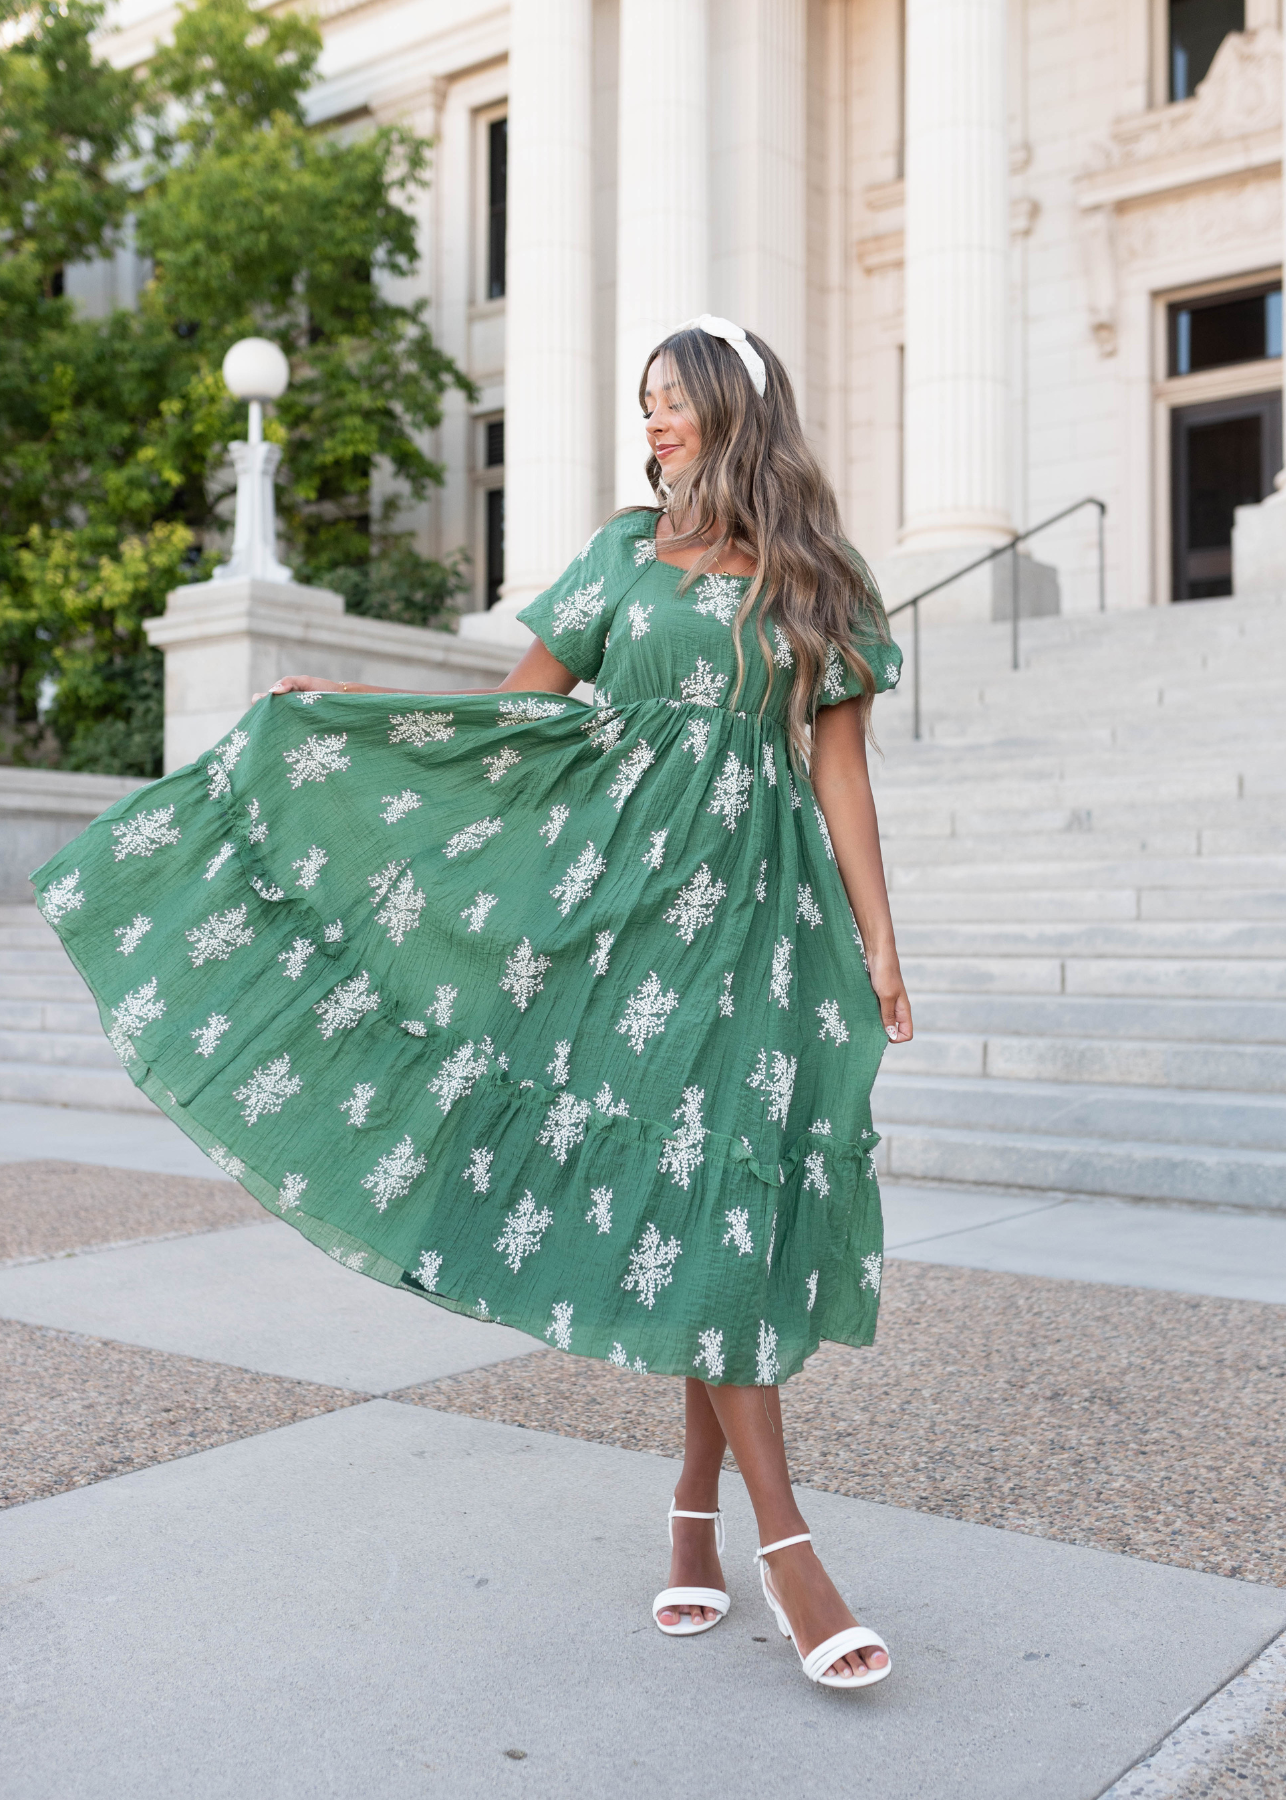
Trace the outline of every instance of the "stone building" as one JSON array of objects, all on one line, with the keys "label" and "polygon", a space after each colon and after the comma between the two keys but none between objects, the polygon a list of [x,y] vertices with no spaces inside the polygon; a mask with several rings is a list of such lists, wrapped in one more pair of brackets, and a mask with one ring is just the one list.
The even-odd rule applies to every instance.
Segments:
[{"label": "stone building", "polygon": [[[1107,607],[1132,608],[1230,591],[1232,508],[1268,494],[1281,460],[1282,69],[1277,0],[511,0],[319,0],[325,48],[311,116],[338,131],[397,118],[437,140],[433,185],[419,200],[424,252],[414,291],[430,296],[436,333],[480,385],[478,405],[454,404],[437,446],[450,478],[414,521],[426,551],[472,550],[476,609],[513,609],[550,579],[614,505],[645,497],[635,389],[642,356],[666,328],[707,309],[763,332],[792,369],[809,431],[837,486],[848,527],[896,598],[1090,494],[1106,501]],[[1088,508],[1036,540],[1027,572],[1034,607],[1080,612],[1099,606],[1096,514]],[[143,59],[175,15],[152,0],[118,0],[103,51],[120,63]],[[936,616],[986,616],[1007,597],[964,585],[936,601]],[[87,300],[137,279],[123,260],[80,277]]]}]

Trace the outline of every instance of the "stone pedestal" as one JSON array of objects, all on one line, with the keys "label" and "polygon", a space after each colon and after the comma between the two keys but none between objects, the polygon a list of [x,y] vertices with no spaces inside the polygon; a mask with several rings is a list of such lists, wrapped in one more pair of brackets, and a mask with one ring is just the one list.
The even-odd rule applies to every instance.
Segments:
[{"label": "stone pedestal", "polygon": [[1261,594],[1286,591],[1286,492],[1278,490],[1259,503],[1235,508],[1232,538],[1232,585],[1234,595]]},{"label": "stone pedestal", "polygon": [[[1015,571],[1011,557],[1000,557],[935,593],[921,604],[922,624],[995,621],[1012,619],[1015,572],[1017,579],[1019,618],[1049,616],[1061,611],[1058,575],[1055,566],[1041,563],[1020,550]],[[899,604],[977,559],[978,548],[893,553],[871,565],[887,608]],[[899,623],[904,635],[910,630],[906,615]]]},{"label": "stone pedestal", "polygon": [[145,622],[149,641],[165,653],[165,772],[192,761],[220,739],[251,704],[252,695],[292,673],[435,694],[495,687],[512,668],[518,654],[506,645],[463,640],[453,632],[427,630],[346,614],[342,597],[330,590],[250,578],[189,585],[170,592],[166,613]]}]

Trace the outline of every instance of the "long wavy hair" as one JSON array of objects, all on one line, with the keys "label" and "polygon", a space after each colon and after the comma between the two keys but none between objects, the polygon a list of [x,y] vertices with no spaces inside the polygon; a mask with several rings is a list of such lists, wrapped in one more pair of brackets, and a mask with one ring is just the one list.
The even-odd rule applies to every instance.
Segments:
[{"label": "long wavy hair", "polygon": [[746,675],[740,630],[751,615],[771,690],[776,670],[767,632],[777,627],[789,643],[793,667],[787,717],[792,753],[801,766],[808,762],[813,718],[826,673],[836,653],[860,680],[861,725],[868,736],[876,681],[852,640],[889,642],[888,626],[875,581],[863,560],[843,536],[835,493],[803,435],[790,376],[779,358],[759,336],[746,333],[766,368],[765,394],[760,398],[740,357],[727,342],[693,327],[670,334],[648,354],[638,392],[644,412],[649,369],[658,357],[700,429],[698,455],[668,483],[656,458],[650,455],[645,469],[659,507],[688,527],[670,541],[682,550],[706,541],[706,551],[686,574],[679,592],[716,568],[721,542],[740,551],[757,565],[733,623],[738,678],[730,705],[735,705]]}]

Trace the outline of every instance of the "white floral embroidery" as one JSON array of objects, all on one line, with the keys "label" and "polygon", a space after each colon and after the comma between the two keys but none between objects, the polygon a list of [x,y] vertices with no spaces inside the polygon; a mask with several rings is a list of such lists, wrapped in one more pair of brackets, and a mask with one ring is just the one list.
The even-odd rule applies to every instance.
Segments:
[{"label": "white floral embroidery", "polygon": [[563,1039],[556,1044],[553,1061],[546,1065],[546,1071],[551,1077],[551,1085],[556,1088],[565,1087],[570,1079],[570,1058],[571,1044],[569,1039]]},{"label": "white floral embroidery", "polygon": [[299,691],[296,696],[300,705],[311,706],[319,701],[322,697],[324,689]]},{"label": "white floral embroidery", "polygon": [[159,1019],[167,1009],[165,1001],[157,998],[158,977],[153,976],[150,981],[125,995],[119,1005],[111,1010],[114,1023],[109,1035],[112,1045],[122,1062],[127,1063],[137,1054],[132,1040],[146,1025]]},{"label": "white floral embroidery", "polygon": [[663,992],[659,978],[655,971],[650,971],[647,977],[627,1000],[625,1013],[616,1025],[617,1033],[628,1036],[636,1054],[640,1054],[649,1039],[664,1032],[667,1017],[679,1005],[679,996],[673,989]]},{"label": "white floral embroidery", "polygon": [[315,734],[306,739],[299,747],[282,753],[290,769],[289,786],[296,790],[306,782],[323,783],[330,774],[345,771],[350,767],[351,757],[342,754],[347,741],[347,733],[322,736]]},{"label": "white floral embroidery", "polygon": [[288,950],[284,951],[278,955],[277,961],[284,965],[283,972],[286,977],[293,982],[298,980],[303,973],[309,960],[316,952],[316,945],[311,941],[301,936],[297,936]]},{"label": "white floral embroidery", "polygon": [[815,1191],[824,1198],[830,1191],[830,1184],[826,1173],[824,1155],[820,1150],[807,1152],[804,1159],[805,1175],[801,1192]]},{"label": "white floral embroidery", "polygon": [[742,763],[733,751],[729,751],[722,769],[714,784],[711,800],[706,809],[708,813],[722,817],[725,826],[731,832],[735,832],[739,818],[749,807],[748,795],[753,781],[753,768]]},{"label": "white floral embroidery", "polygon": [[740,603],[741,591],[739,578],[711,572],[702,578],[695,591],[698,597],[693,608],[698,614],[713,615],[722,625],[731,625],[734,619]]},{"label": "white floral embroidery", "polygon": [[770,997],[782,1009],[788,1009],[790,1004],[791,962],[791,942],[784,934],[774,945],[769,991]]},{"label": "white floral embroidery", "polygon": [[284,890],[271,883],[266,883],[257,876],[251,876],[251,884],[255,891],[266,901],[274,903],[279,902],[285,898]]},{"label": "white floral embroidery", "polygon": [[468,932],[473,933],[481,932],[491,911],[498,901],[498,896],[479,891],[469,906],[462,910],[459,916],[468,921]]},{"label": "white floral embroidery", "polygon": [[301,1173],[283,1173],[278,1195],[279,1205],[283,1211],[288,1211],[298,1205],[308,1185],[308,1180]]},{"label": "white floral embroidery", "polygon": [[389,1152],[381,1156],[372,1170],[359,1183],[371,1196],[371,1202],[381,1212],[385,1211],[391,1201],[403,1198],[427,1165],[427,1158],[424,1154],[417,1155],[409,1133]]},{"label": "white floral embroidery", "polygon": [[718,1010],[721,1017],[729,1017],[734,1016],[735,1008],[732,984],[734,979],[734,972],[728,971],[722,975],[722,990],[718,997]]},{"label": "white floral embroidery", "polygon": [[234,950],[249,945],[254,939],[254,930],[246,924],[247,905],[243,903],[237,907],[221,913],[214,913],[203,922],[185,933],[187,940],[193,947],[188,955],[194,969],[210,960],[226,961]]},{"label": "white floral embroidery", "polygon": [[209,777],[208,796],[212,801],[229,793],[231,789],[230,774],[250,740],[249,735],[235,728],[223,745],[217,747],[206,771]]},{"label": "white floral embroidery", "polygon": [[663,865],[668,828],[651,832],[649,849],[643,855],[641,859],[654,871],[659,870]]},{"label": "white floral embroidery", "polygon": [[690,717],[687,721],[685,735],[679,747],[681,752],[688,751],[693,755],[694,762],[699,764],[704,757],[709,746],[711,723],[708,718]]},{"label": "white floral embroidery", "polygon": [[728,676],[715,670],[703,657],[698,656],[695,668],[691,674],[680,680],[680,693],[683,701],[709,707],[717,707],[721,702],[723,691],[727,684]]},{"label": "white floral embroidery", "polygon": [[189,1034],[195,1042],[195,1053],[205,1058],[213,1054],[223,1036],[232,1024],[229,1018],[217,1013],[211,1013],[204,1026],[198,1027]]},{"label": "white floral embroidery", "polygon": [[880,1292],[882,1271],[882,1257],[880,1253],[872,1252],[862,1258],[863,1273],[860,1284],[860,1289],[872,1289],[877,1296]]},{"label": "white floral embroidery", "polygon": [[239,1179],[246,1169],[244,1163],[229,1152],[223,1146],[215,1144],[204,1152],[209,1159],[235,1179]]},{"label": "white floral embroidery", "polygon": [[768,1061],[768,1051],[760,1049],[755,1068],[747,1079],[747,1084],[763,1093],[769,1121],[776,1121],[784,1127],[788,1115],[798,1064],[797,1057],[788,1057],[778,1051],[771,1052],[771,1067]]},{"label": "white floral embroidery", "polygon": [[673,1283],[672,1265],[682,1252],[680,1240],[673,1236],[663,1241],[655,1223],[649,1221],[639,1242],[629,1252],[629,1270],[621,1285],[623,1290],[636,1292],[638,1300],[650,1311],[654,1306],[659,1291]]},{"label": "white floral embroidery", "polygon": [[704,1089],[694,1086],[684,1088],[680,1105],[671,1116],[679,1123],[679,1129],[672,1137],[663,1139],[662,1150],[657,1166],[658,1172],[671,1174],[673,1182],[686,1190],[696,1169],[704,1162],[703,1140],[707,1134],[703,1122]]},{"label": "white floral embroidery", "polygon": [[370,900],[371,906],[378,906],[403,870],[407,867],[409,859],[404,858],[390,863],[378,874],[367,878],[368,884],[373,890]]},{"label": "white floral embroidery", "polygon": [[457,1101],[470,1095],[474,1085],[487,1069],[487,1056],[476,1049],[473,1041],[467,1041],[443,1061],[436,1076],[428,1085],[428,1091],[435,1095],[442,1113],[446,1116]]},{"label": "white floral embroidery", "polygon": [[400,1022],[400,1028],[411,1036],[422,1039],[426,1039],[428,1035],[428,1028],[426,1023],[419,1019],[407,1019]]},{"label": "white floral embroidery", "polygon": [[252,798],[245,808],[250,820],[247,837],[249,843],[256,844],[264,842],[269,835],[269,826],[261,816],[260,801],[256,798]]},{"label": "white floral embroidery", "polygon": [[427,1293],[435,1293],[443,1261],[443,1257],[441,1253],[422,1250],[418,1267],[415,1272],[415,1278]]},{"label": "white floral embroidery", "polygon": [[364,969],[360,974],[341,983],[313,1007],[319,1021],[318,1028],[324,1040],[328,1041],[337,1031],[354,1029],[367,1014],[377,1009],[380,1002],[379,992],[370,992],[370,975]]},{"label": "white floral embroidery", "polygon": [[614,1342],[607,1359],[609,1363],[624,1369],[631,1369],[637,1373],[647,1373],[647,1365],[642,1359],[636,1356],[632,1365],[625,1350],[619,1342]]},{"label": "white floral embroidery", "polygon": [[767,884],[766,879],[768,863],[766,859],[761,859],[759,873],[755,888],[755,898],[758,903],[765,903],[767,896]]},{"label": "white floral embroidery", "polygon": [[549,1147],[551,1156],[561,1165],[565,1164],[568,1156],[584,1139],[587,1125],[592,1109],[589,1102],[577,1098],[572,1092],[563,1091],[547,1111],[545,1121],[536,1139],[539,1144]]},{"label": "white floral embroidery", "polygon": [[656,560],[656,544],[654,538],[639,538],[634,540],[634,567],[640,568]]},{"label": "white floral embroidery", "polygon": [[413,711],[409,713],[390,715],[388,739],[390,744],[408,743],[417,748],[422,748],[430,742],[447,742],[455,735],[452,712]]},{"label": "white floral embroidery", "polygon": [[180,842],[181,830],[172,824],[175,808],[173,804],[166,807],[139,813],[129,820],[111,826],[112,835],[117,840],[113,859],[119,862],[130,856],[149,858],[159,849]]},{"label": "white floral embroidery", "polygon": [[720,1380],[724,1372],[725,1360],[722,1348],[723,1334],[721,1330],[707,1329],[698,1334],[699,1351],[694,1360],[694,1366],[699,1368],[704,1361],[707,1379],[714,1381]]},{"label": "white floral embroidery", "polygon": [[853,924],[853,941],[859,952],[864,969],[869,975],[869,964],[860,932],[854,919]]},{"label": "white floral embroidery", "polygon": [[[549,817],[539,829],[539,834],[551,849],[570,816],[570,808],[564,804],[557,804],[551,807]],[[496,821],[497,827],[500,821]]]},{"label": "white floral embroidery", "polygon": [[220,870],[235,851],[235,845],[230,841],[224,841],[216,852],[207,865],[203,879],[210,880]]},{"label": "white floral embroidery", "polygon": [[447,984],[439,984],[435,990],[435,1000],[433,1006],[427,1009],[427,1016],[440,1028],[445,1029],[450,1025],[455,1001],[458,997],[458,986]]},{"label": "white floral embroidery", "polygon": [[291,863],[291,868],[297,872],[296,886],[308,891],[316,884],[322,869],[329,860],[326,851],[313,844],[304,857]]},{"label": "white floral embroidery", "polygon": [[454,834],[444,846],[443,853],[448,859],[455,859],[460,855],[477,849],[503,829],[503,820],[495,817],[486,817]]},{"label": "white floral embroidery", "polygon": [[562,879],[550,892],[558,904],[560,915],[565,919],[575,906],[591,895],[595,883],[607,869],[606,861],[591,840],[566,871]]},{"label": "white floral embroidery", "polygon": [[570,1351],[571,1345],[573,1305],[569,1302],[555,1302],[552,1309],[552,1319],[544,1334],[548,1340],[551,1336],[556,1347],[564,1351]]},{"label": "white floral embroidery", "polygon": [[823,688],[828,697],[835,700],[843,699],[846,682],[847,668],[846,662],[834,643],[828,645],[826,662],[823,680]]},{"label": "white floral embroidery", "polygon": [[351,1127],[360,1128],[366,1123],[371,1103],[376,1095],[377,1089],[375,1085],[368,1083],[359,1083],[354,1086],[351,1096],[346,1100],[339,1103],[338,1110],[345,1114]]},{"label": "white floral embroidery", "polygon": [[292,1074],[289,1054],[285,1054],[270,1063],[257,1067],[244,1085],[233,1091],[232,1098],[242,1103],[242,1116],[247,1126],[252,1127],[264,1113],[278,1114],[286,1100],[302,1091],[303,1082],[301,1077]]},{"label": "white floral embroidery", "polygon": [[583,586],[569,596],[555,604],[553,616],[553,635],[560,635],[569,630],[583,629],[603,612],[605,603],[602,593],[606,579],[601,577],[596,581]]},{"label": "white floral embroidery", "polygon": [[595,1097],[594,1104],[598,1112],[606,1116],[629,1117],[629,1105],[623,1097],[614,1100],[610,1084],[605,1081]]},{"label": "white floral embroidery", "polygon": [[831,1136],[832,1129],[830,1120],[825,1118],[817,1118],[809,1128],[810,1133],[818,1135]]},{"label": "white floral embroidery", "polygon": [[790,806],[793,811],[802,808],[802,801],[792,776],[788,770],[787,778]]},{"label": "white floral embroidery", "polygon": [[487,780],[493,785],[522,760],[521,755],[510,746],[506,745],[499,751],[482,759],[483,766],[488,770]]},{"label": "white floral embroidery", "polygon": [[552,1211],[546,1207],[537,1209],[532,1193],[528,1188],[524,1193],[518,1205],[506,1215],[502,1232],[493,1247],[503,1255],[511,1271],[515,1274],[519,1272],[524,1258],[539,1251],[543,1234],[553,1220]]},{"label": "white floral embroidery", "polygon": [[592,1189],[590,1197],[592,1204],[585,1216],[586,1222],[594,1224],[599,1235],[610,1233],[612,1222],[612,1208],[613,1190],[605,1186],[600,1186]]},{"label": "white floral embroidery", "polygon": [[900,678],[901,669],[899,664],[892,662],[886,662],[884,666],[884,677],[890,687],[896,686]]},{"label": "white floral embroidery", "polygon": [[116,946],[118,953],[128,956],[134,952],[146,934],[151,930],[153,922],[150,917],[137,913],[129,924],[115,929],[114,934],[121,942]]},{"label": "white floral embroidery", "polygon": [[608,797],[614,800],[616,809],[619,813],[640,782],[643,775],[655,760],[655,753],[644,739],[640,739],[619,763],[616,776],[608,790]]},{"label": "white floral embroidery", "polygon": [[708,865],[703,862],[688,883],[679,889],[673,904],[663,915],[665,922],[677,925],[676,933],[686,944],[691,945],[698,931],[711,923],[718,905],[727,892],[726,883],[712,877]]},{"label": "white floral embroidery", "polygon": [[341,1245],[334,1245],[328,1253],[331,1257],[345,1267],[355,1272],[363,1272],[367,1257],[366,1252],[356,1250],[346,1253]]},{"label": "white floral embroidery", "polygon": [[823,1040],[829,1036],[838,1045],[848,1042],[850,1034],[847,1026],[840,1015],[838,1001],[829,999],[823,1001],[815,1010],[822,1023],[818,1035]]},{"label": "white floral embroidery", "polygon": [[422,797],[412,790],[404,788],[397,796],[385,795],[381,797],[382,817],[388,825],[395,824],[422,805]]},{"label": "white floral embroidery", "polygon": [[773,746],[769,739],[765,739],[762,744],[761,751],[761,773],[770,786],[775,788],[777,784],[777,774]]},{"label": "white floral embroidery", "polygon": [[393,942],[400,945],[408,931],[418,931],[425,901],[422,887],[416,887],[416,879],[409,868],[375,915],[375,925],[382,925]]},{"label": "white floral embroidery", "polygon": [[814,1269],[807,1278],[807,1311],[811,1314],[816,1302],[819,1275],[819,1271]]},{"label": "white floral embroidery", "polygon": [[588,959],[596,977],[602,976],[608,973],[610,953],[615,940],[615,934],[607,930],[596,933],[595,946]]},{"label": "white floral embroidery", "polygon": [[482,1298],[477,1301],[476,1316],[483,1320],[489,1320],[490,1316],[486,1300]]},{"label": "white floral embroidery", "polygon": [[537,722],[558,717],[566,711],[566,702],[544,700],[534,697],[526,697],[518,700],[501,700],[498,704],[497,725],[503,727]]},{"label": "white floral embroidery", "polygon": [[779,1375],[779,1362],[777,1354],[778,1337],[774,1328],[761,1319],[759,1329],[756,1359],[756,1385],[775,1385]]},{"label": "white floral embroidery", "polygon": [[791,668],[795,664],[789,639],[780,624],[774,623],[772,627],[773,646],[772,650],[773,662],[778,668]]},{"label": "white floral embroidery", "polygon": [[324,942],[329,943],[337,943],[343,941],[344,929],[342,920],[337,920],[324,927]]},{"label": "white floral embroidery", "polygon": [[601,689],[595,693],[594,713],[582,723],[580,729],[586,733],[601,755],[605,755],[616,746],[624,732],[625,720],[619,710],[611,706],[609,693]]},{"label": "white floral embroidery", "polygon": [[[775,1210],[771,1221],[769,1242],[766,1259],[767,1272],[771,1273],[772,1264],[775,1246],[775,1238],[778,1214]],[[779,1184],[783,1179],[782,1170],[779,1164],[778,1172]]]},{"label": "white floral embroidery", "polygon": [[525,937],[508,958],[499,985],[502,990],[510,993],[519,1010],[525,1012],[535,995],[543,990],[543,977],[550,967],[552,958],[535,953],[529,939]]},{"label": "white floral embroidery", "polygon": [[726,1211],[724,1217],[728,1228],[722,1239],[723,1246],[733,1245],[739,1256],[752,1255],[754,1250],[753,1238],[750,1228],[750,1217],[748,1209],[737,1207]]},{"label": "white floral embroidery", "polygon": [[490,1173],[495,1154],[489,1147],[476,1147],[471,1150],[468,1164],[462,1172],[461,1178],[471,1182],[475,1196],[486,1194],[490,1189],[491,1177]]},{"label": "white floral embroidery", "polygon": [[823,916],[812,892],[810,884],[802,883],[797,885],[797,898],[796,921],[805,920],[813,929],[823,924]]},{"label": "white floral embroidery", "polygon": [[54,925],[68,913],[83,907],[85,896],[79,887],[80,872],[78,868],[50,884],[40,899],[40,910],[50,924]]},{"label": "white floral embroidery", "polygon": [[827,822],[823,813],[815,798],[813,804],[817,823],[828,858],[831,862],[835,861],[833,846]]},{"label": "white floral embroidery", "polygon": [[632,640],[637,640],[648,633],[650,626],[650,616],[654,609],[652,605],[645,607],[637,600],[629,606],[627,615],[630,627]]}]

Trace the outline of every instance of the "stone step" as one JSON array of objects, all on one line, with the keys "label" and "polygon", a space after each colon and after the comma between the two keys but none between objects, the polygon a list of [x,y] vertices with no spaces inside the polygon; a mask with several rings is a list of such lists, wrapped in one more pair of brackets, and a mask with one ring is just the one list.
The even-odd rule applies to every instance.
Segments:
[{"label": "stone step", "polygon": [[47,950],[58,945],[56,936],[33,909],[34,923],[21,925],[0,925],[0,950],[19,952],[33,950]]},{"label": "stone step", "polygon": [[926,988],[911,991],[913,1015],[917,1030],[1040,1038],[1093,1038],[1195,1043],[1286,1045],[1286,1003],[1264,999],[1236,1000],[1058,995],[943,993]]},{"label": "stone step", "polygon": [[962,956],[902,954],[900,961],[907,986],[913,997],[917,990],[938,992],[1207,998],[1224,999],[1286,999],[1286,960],[1265,958],[1246,959],[1141,957]]},{"label": "stone step", "polygon": [[879,1173],[898,1180],[923,1180],[1135,1199],[1194,1203],[1286,1212],[1286,1154],[1273,1152],[1184,1145],[1176,1149],[1161,1144],[899,1124],[883,1127],[877,1113],[875,1123],[885,1136],[876,1153]]},{"label": "stone step", "polygon": [[72,1067],[61,1065],[0,1062],[0,1101],[88,1108],[94,1110],[137,1112],[163,1116],[120,1068]]},{"label": "stone step", "polygon": [[1088,1083],[1165,1088],[1193,1088],[1278,1095],[1286,1092],[1286,1045],[1229,1044],[1213,1042],[1178,1043],[1162,1040],[934,1032],[922,1029],[917,1018],[916,1033],[910,1042],[890,1050],[882,1067],[886,1074],[966,1077],[1059,1083]]},{"label": "stone step", "polygon": [[43,1031],[69,1033],[91,1036],[102,1031],[97,1008],[91,1000],[80,1002],[58,1000],[28,999],[17,1000],[1,999],[0,1004],[0,1031]]},{"label": "stone step", "polygon": [[994,956],[1054,955],[1064,957],[1101,956],[1286,959],[1286,924],[1213,919],[1188,921],[1010,922],[906,923],[899,932],[899,950],[903,955]]},{"label": "stone step", "polygon": [[1280,890],[1135,888],[924,891],[897,890],[893,896],[893,916],[900,933],[912,924],[949,923],[1079,923],[1089,921],[1166,920],[1275,921],[1286,923],[1286,885]]},{"label": "stone step", "polygon": [[1184,890],[1207,887],[1286,891],[1286,857],[1188,857],[1178,858],[1136,858],[1087,862],[1026,860],[1000,863],[890,861],[886,857],[886,870],[891,888],[946,891],[956,889],[991,890],[1097,888],[1126,885],[1156,889],[1168,887]]},{"label": "stone step", "polygon": [[120,1060],[104,1034],[68,1033],[45,1029],[25,1030],[0,1029],[0,1063],[53,1064],[75,1068],[120,1068]]},{"label": "stone step", "polygon": [[0,989],[7,1000],[83,1001],[89,991],[70,963],[64,956],[62,973],[32,975],[5,973],[0,981]]},{"label": "stone step", "polygon": [[52,946],[18,950],[0,948],[0,977],[12,974],[31,976],[60,973],[71,966],[65,951],[57,943]]},{"label": "stone step", "polygon": [[896,1123],[1108,1140],[1146,1141],[1168,1146],[1183,1144],[1286,1153],[1286,1099],[1274,1094],[1087,1083],[1070,1085],[1056,1082],[897,1074],[887,1059],[876,1083],[872,1104],[875,1119]]}]

